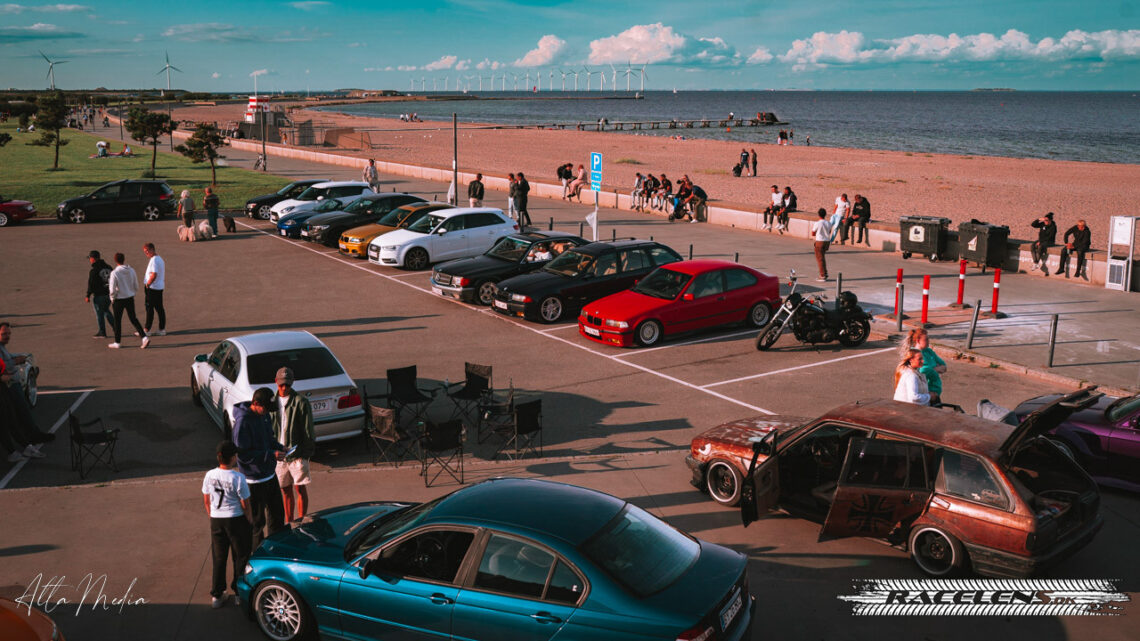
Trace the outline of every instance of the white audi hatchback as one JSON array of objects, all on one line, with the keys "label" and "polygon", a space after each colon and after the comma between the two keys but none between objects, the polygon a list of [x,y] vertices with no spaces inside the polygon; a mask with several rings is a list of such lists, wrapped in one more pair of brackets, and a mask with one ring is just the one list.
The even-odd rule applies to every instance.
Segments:
[{"label": "white audi hatchback", "polygon": [[502,238],[519,230],[518,224],[505,215],[499,208],[456,208],[431,212],[408,227],[383,234],[372,240],[368,248],[368,259],[373,263],[386,266],[403,267],[410,270],[422,270],[432,263],[480,255],[492,247]]},{"label": "white audi hatchback", "polygon": [[210,354],[197,354],[192,365],[190,385],[193,403],[205,408],[209,416],[223,431],[226,438],[230,438],[233,422],[233,406],[251,399],[256,388],[265,387],[276,393],[275,375],[279,368],[287,365],[294,373],[293,389],[308,398],[312,407],[316,440],[320,441],[351,437],[360,434],[363,428],[363,414],[362,401],[355,384],[338,360],[323,342],[307,331],[282,331],[252,334],[224,339]]}]

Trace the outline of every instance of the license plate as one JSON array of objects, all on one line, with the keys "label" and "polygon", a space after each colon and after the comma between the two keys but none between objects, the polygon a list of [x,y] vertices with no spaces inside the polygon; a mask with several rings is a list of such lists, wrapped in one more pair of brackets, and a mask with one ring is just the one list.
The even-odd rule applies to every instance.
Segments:
[{"label": "license plate", "polygon": [[283,230],[279,230],[281,236],[287,236],[287,230],[281,229]]},{"label": "license plate", "polygon": [[302,230],[299,234],[303,237],[307,237],[309,236],[309,232],[306,230]]},{"label": "license plate", "polygon": [[586,326],[582,326],[584,331],[588,334],[592,336],[600,336],[601,332],[597,329],[592,327]]},{"label": "license plate", "polygon": [[504,310],[508,309],[508,306],[506,302],[498,300],[495,300],[493,304],[495,308],[503,309]]},{"label": "license plate", "polygon": [[311,408],[314,413],[325,412],[331,409],[331,401],[327,400],[321,400],[311,401]]},{"label": "license plate", "polygon": [[721,630],[724,631],[728,629],[742,608],[743,604],[743,597],[739,590],[731,601],[722,611],[720,616],[721,624]]},{"label": "license plate", "polygon": [[339,243],[339,249],[342,251],[347,251],[348,249],[347,245],[343,243]]},{"label": "license plate", "polygon": [[431,290],[433,294],[441,296],[443,295],[443,291],[440,288],[436,287],[432,287]]}]

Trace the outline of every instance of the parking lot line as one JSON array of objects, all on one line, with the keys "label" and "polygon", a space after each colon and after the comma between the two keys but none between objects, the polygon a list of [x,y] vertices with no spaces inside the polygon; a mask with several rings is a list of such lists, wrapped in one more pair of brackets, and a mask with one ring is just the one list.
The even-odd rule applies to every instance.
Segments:
[{"label": "parking lot line", "polygon": [[578,325],[575,323],[573,324],[566,324],[548,328],[541,330],[537,330],[541,333],[545,333],[557,331],[567,329],[578,329]]},{"label": "parking lot line", "polygon": [[[537,334],[623,365],[675,383],[691,389],[764,414],[772,415],[774,412],[705,388],[701,386],[658,372],[643,366],[621,360],[615,355],[600,353],[588,347],[543,331],[522,323],[512,323],[517,326]],[[342,263],[399,284],[428,293],[431,289],[418,287],[413,284],[340,258],[339,253],[335,255],[329,254],[312,249],[302,244],[290,243],[315,253],[320,254]],[[289,240],[239,221],[238,224],[269,237],[288,242]],[[464,308],[471,309],[469,306],[457,300],[433,296],[433,298],[457,304]],[[479,313],[490,313],[494,316],[508,322],[512,320],[483,308]]]},{"label": "parking lot line", "polygon": [[708,384],[701,388],[707,388],[748,380],[820,366],[883,353],[896,350],[896,347],[888,347],[861,353],[803,365],[742,377],[727,380]]},{"label": "parking lot line", "polygon": [[94,388],[85,388],[81,389],[73,389],[42,391],[36,392],[39,396],[81,393],[94,391]]},{"label": "parking lot line", "polygon": [[[63,413],[53,426],[47,432],[53,435],[74,411],[83,403],[93,390],[88,389],[84,391],[65,413]],[[15,463],[6,475],[0,481],[0,489],[4,489],[16,475],[27,463],[29,459],[24,458]]]},{"label": "parking lot line", "polygon": [[635,356],[648,353],[655,351],[711,341],[716,340],[754,334],[760,330],[754,329],[750,329],[733,333],[713,336],[650,348],[640,349],[634,351],[626,352],[613,356],[616,358],[622,358],[628,356]]}]

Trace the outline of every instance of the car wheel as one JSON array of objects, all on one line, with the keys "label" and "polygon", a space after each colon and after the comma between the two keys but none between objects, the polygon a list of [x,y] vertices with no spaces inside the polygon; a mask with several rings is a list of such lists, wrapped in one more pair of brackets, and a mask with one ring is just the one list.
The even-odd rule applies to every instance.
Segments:
[{"label": "car wheel", "polygon": [[257,218],[264,220],[270,220],[271,216],[271,206],[267,205],[261,205],[257,210]]},{"label": "car wheel", "polygon": [[421,270],[427,267],[429,263],[429,258],[428,253],[424,249],[416,247],[409,250],[404,259],[404,268],[409,270],[416,271]]},{"label": "car wheel", "polygon": [[772,315],[771,307],[765,302],[759,302],[752,307],[749,313],[748,320],[752,327],[761,328],[768,324]]},{"label": "car wheel", "polygon": [[256,621],[264,634],[275,641],[291,641],[309,638],[312,632],[313,622],[304,603],[294,590],[285,584],[275,581],[269,581],[260,585],[254,590],[252,598],[252,607]]},{"label": "car wheel", "polygon": [[944,578],[953,576],[964,566],[965,553],[961,544],[956,538],[936,527],[930,526],[921,526],[913,530],[909,538],[909,547],[912,558],[922,571],[931,577]]},{"label": "car wheel", "polygon": [[190,387],[192,395],[192,401],[197,406],[202,407],[203,403],[200,394],[200,388],[197,382],[195,375],[191,372]]},{"label": "car wheel", "polygon": [[639,345],[646,347],[652,346],[660,341],[663,334],[662,327],[658,321],[652,320],[647,320],[638,325],[635,335],[636,340]]},{"label": "car wheel", "polygon": [[162,212],[157,206],[152,204],[144,207],[143,212],[143,218],[148,221],[156,221],[162,218]]},{"label": "car wheel", "polygon": [[847,319],[844,323],[844,330],[838,337],[839,342],[843,345],[849,347],[855,347],[860,345],[866,341],[869,336],[870,330],[869,322],[865,319]]},{"label": "car wheel", "polygon": [[497,290],[497,286],[495,282],[491,281],[484,281],[479,283],[476,289],[478,302],[482,305],[489,306],[493,304],[494,297]]},{"label": "car wheel", "polygon": [[540,316],[543,321],[547,323],[554,323],[561,319],[564,310],[562,301],[556,296],[551,296],[542,300],[539,307]]},{"label": "car wheel", "polygon": [[29,406],[35,407],[38,397],[38,388],[37,384],[38,376],[38,369],[32,368],[28,373],[26,383],[24,388],[25,392],[25,398]]},{"label": "car wheel", "polygon": [[84,210],[77,207],[70,209],[67,213],[67,219],[69,222],[78,224],[86,222],[87,218]]},{"label": "car wheel", "polygon": [[10,219],[8,215],[4,212],[0,212],[0,227],[6,226],[10,223]]},{"label": "car wheel", "polygon": [[706,474],[706,488],[711,498],[719,504],[730,507],[737,505],[740,499],[742,483],[742,476],[735,466],[724,460],[716,459],[709,464]]}]

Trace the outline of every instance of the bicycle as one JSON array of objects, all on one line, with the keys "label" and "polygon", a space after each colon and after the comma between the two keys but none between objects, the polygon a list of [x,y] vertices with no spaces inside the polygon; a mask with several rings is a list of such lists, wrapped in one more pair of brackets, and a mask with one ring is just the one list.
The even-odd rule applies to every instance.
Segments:
[{"label": "bicycle", "polygon": [[253,166],[253,170],[260,170],[264,171],[266,168],[266,160],[264,155],[258,154],[257,158]]}]

